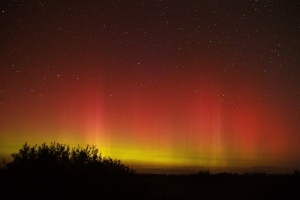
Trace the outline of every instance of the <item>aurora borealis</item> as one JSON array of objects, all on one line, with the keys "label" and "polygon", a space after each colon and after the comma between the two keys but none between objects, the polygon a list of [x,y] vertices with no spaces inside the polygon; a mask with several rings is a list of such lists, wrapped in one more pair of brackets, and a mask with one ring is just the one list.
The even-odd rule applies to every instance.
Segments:
[{"label": "aurora borealis", "polygon": [[254,167],[265,167],[272,172],[287,172],[300,167],[300,97],[299,38],[300,34],[299,17],[300,3],[293,1],[184,1],[120,1],[66,1],[17,1],[1,1],[0,22],[0,158],[10,159],[10,153],[15,152],[26,142],[31,145],[54,141],[71,145],[96,145],[103,154],[116,158],[140,171],[150,168],[183,169],[195,168],[226,169],[242,169]]}]

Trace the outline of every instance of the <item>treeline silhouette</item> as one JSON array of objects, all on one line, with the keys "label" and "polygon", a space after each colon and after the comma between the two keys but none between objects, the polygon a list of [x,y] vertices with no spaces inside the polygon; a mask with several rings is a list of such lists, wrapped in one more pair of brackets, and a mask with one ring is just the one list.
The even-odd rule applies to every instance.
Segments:
[{"label": "treeline silhouette", "polygon": [[100,152],[95,146],[91,146],[87,145],[86,148],[81,148],[80,146],[71,148],[67,145],[54,142],[48,146],[45,142],[40,146],[35,145],[31,147],[26,143],[24,144],[22,149],[20,149],[18,153],[11,154],[13,158],[12,162],[7,164],[7,169],[18,172],[37,173],[38,171],[50,173],[51,172],[85,172],[101,174],[106,175],[126,175],[135,173],[135,170],[121,163],[121,160],[113,159],[109,157],[102,157]]},{"label": "treeline silhouette", "polygon": [[16,153],[11,154],[14,160],[6,164],[6,167],[0,170],[0,199],[113,199],[225,199],[300,199],[300,178],[298,169],[294,169],[294,175],[278,176],[267,175],[265,172],[257,172],[245,173],[242,175],[226,172],[213,174],[210,170],[203,170],[187,175],[167,175],[139,174],[135,173],[135,170],[123,164],[119,160],[108,157],[103,157],[96,147],[87,145],[85,148],[71,146],[54,142],[49,145],[46,144],[31,146],[25,143],[21,149]]},{"label": "treeline silhouette", "polygon": [[[258,177],[272,175],[274,176],[274,174],[268,174],[265,172],[244,172],[243,175],[242,175],[235,173],[228,172],[214,173],[216,174],[211,173],[209,169],[207,170],[201,170],[196,173],[194,172],[190,174],[189,175],[189,176],[196,177],[200,177],[217,176],[247,176]],[[294,175],[295,177],[299,177],[300,175],[299,169],[294,169]],[[284,174],[287,176],[291,176],[293,174]]]},{"label": "treeline silhouette", "polygon": [[11,154],[13,161],[6,164],[5,169],[0,170],[0,199],[82,199],[88,198],[111,199],[117,199],[125,196],[129,198],[137,199],[141,193],[133,192],[139,187],[141,192],[145,190],[139,184],[132,180],[132,175],[135,174],[135,170],[123,164],[119,160],[108,157],[103,157],[96,147],[87,145],[85,148],[77,147],[70,147],[69,145],[52,142],[49,146],[45,143],[39,146],[37,145],[31,146],[25,143],[21,149],[16,153]]}]

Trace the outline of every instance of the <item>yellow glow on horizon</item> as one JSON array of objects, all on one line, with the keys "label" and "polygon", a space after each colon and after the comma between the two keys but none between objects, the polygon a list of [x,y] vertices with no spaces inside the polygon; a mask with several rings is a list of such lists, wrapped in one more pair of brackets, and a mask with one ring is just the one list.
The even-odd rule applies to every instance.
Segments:
[{"label": "yellow glow on horizon", "polygon": [[[72,147],[77,147],[78,145],[82,148],[85,148],[87,144],[96,146],[100,151],[102,156],[109,156],[113,159],[121,160],[121,162],[131,167],[137,166],[144,168],[150,167],[169,168],[188,168],[192,167],[197,168],[206,168],[210,169],[215,168],[222,168],[239,167],[243,168],[251,166],[262,166],[268,163],[273,164],[284,162],[276,159],[276,157],[261,155],[255,155],[248,152],[242,152],[238,154],[228,150],[228,146],[224,145],[222,146],[219,140],[210,149],[208,145],[198,146],[194,145],[190,148],[187,148],[184,144],[180,143],[173,145],[169,142],[162,140],[159,146],[151,142],[147,143],[143,142],[138,143],[135,141],[126,140],[125,138],[112,138],[108,137],[104,138],[100,142],[96,133],[92,134],[77,134],[73,132],[57,132],[54,134],[49,131],[44,132],[46,136],[40,137],[36,132],[35,135],[27,131],[14,131],[9,134],[10,136],[0,142],[1,148],[0,156],[4,158],[8,162],[12,161],[11,153],[16,153],[23,145],[26,141],[31,146],[38,145],[38,146],[45,142],[47,145],[54,141],[62,144],[66,144]],[[21,132],[23,135],[19,137],[14,137]],[[69,136],[73,134],[73,138]]]}]

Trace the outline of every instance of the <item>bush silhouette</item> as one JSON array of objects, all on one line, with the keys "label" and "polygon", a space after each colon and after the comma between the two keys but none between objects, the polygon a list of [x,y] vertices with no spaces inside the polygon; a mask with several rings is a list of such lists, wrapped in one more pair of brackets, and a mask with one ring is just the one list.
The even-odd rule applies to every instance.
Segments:
[{"label": "bush silhouette", "polygon": [[221,172],[223,173],[218,173],[215,175],[220,176],[224,176],[229,177],[236,176],[240,176],[236,173],[226,172]]},{"label": "bush silhouette", "polygon": [[210,170],[209,169],[207,170],[202,170],[198,171],[196,175],[199,176],[210,176],[211,174]]},{"label": "bush silhouette", "polygon": [[265,176],[268,175],[264,172],[244,172],[244,176]]},{"label": "bush silhouette", "polygon": [[31,147],[26,143],[24,144],[22,149],[20,149],[18,153],[12,153],[13,161],[7,164],[7,169],[12,171],[35,172],[33,173],[42,172],[82,172],[119,175],[132,174],[136,172],[129,167],[122,164],[120,160],[114,160],[109,157],[102,157],[98,150],[95,146],[91,146],[87,145],[86,148],[81,148],[80,146],[71,148],[65,144],[61,144],[54,142],[48,146],[45,142],[40,146],[35,145]]},{"label": "bush silhouette", "polygon": [[207,170],[201,170],[196,173],[194,172],[190,174],[189,175],[190,179],[193,181],[202,181],[200,180],[206,181],[211,179],[212,175],[212,174],[209,169]]}]

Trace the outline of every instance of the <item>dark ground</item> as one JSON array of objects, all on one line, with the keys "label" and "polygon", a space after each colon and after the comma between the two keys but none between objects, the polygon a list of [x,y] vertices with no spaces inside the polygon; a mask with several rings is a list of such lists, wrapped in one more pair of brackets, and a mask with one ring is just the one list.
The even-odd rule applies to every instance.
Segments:
[{"label": "dark ground", "polygon": [[0,177],[0,199],[86,199],[90,198],[97,199],[300,199],[300,177],[284,175],[278,176],[273,175],[259,176],[223,176],[211,175],[207,176],[187,175],[156,175],[138,174],[131,176],[122,177],[116,176],[109,176],[90,174],[36,174],[32,175],[26,174],[10,174],[1,170]]}]

